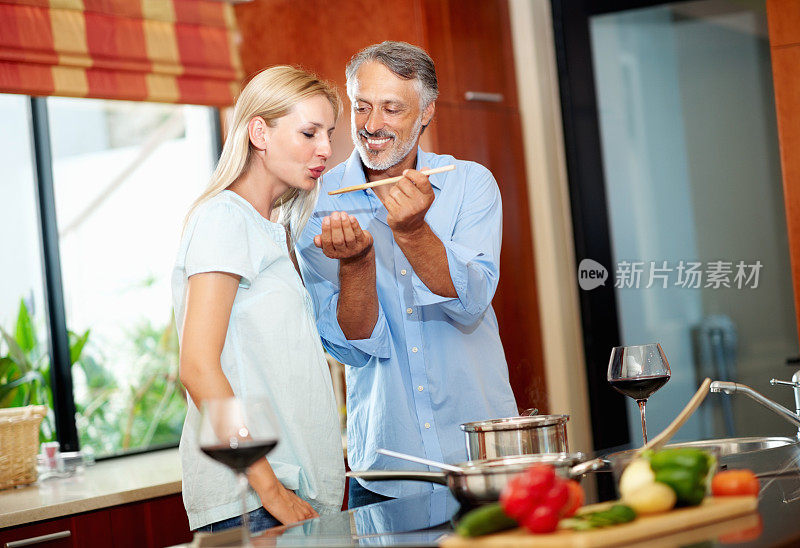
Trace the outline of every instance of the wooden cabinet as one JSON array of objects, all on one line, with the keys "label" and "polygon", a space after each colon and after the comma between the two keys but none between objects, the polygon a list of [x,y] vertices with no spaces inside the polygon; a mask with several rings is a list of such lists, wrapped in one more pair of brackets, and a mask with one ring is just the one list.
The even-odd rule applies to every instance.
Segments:
[{"label": "wooden cabinet", "polygon": [[[13,546],[40,546],[44,548],[101,548],[105,547],[124,548],[157,548],[191,542],[192,536],[180,494],[176,494],[134,503],[112,507],[56,519],[0,530],[0,547]],[[13,544],[28,540],[29,544]]]},{"label": "wooden cabinet", "polygon": [[[152,527],[150,520],[151,513],[148,509],[152,501],[144,501],[111,508],[107,509],[115,543],[115,548],[133,548],[147,546],[152,546],[149,539],[153,538]],[[160,545],[167,546],[177,544],[164,542]],[[188,530],[188,521],[185,526]]]},{"label": "wooden cabinet", "polygon": [[426,0],[424,4],[427,49],[436,62],[440,88],[440,101],[453,102],[482,101],[480,97],[469,99],[467,93],[476,93],[497,97],[497,103],[507,106],[516,107],[516,87],[514,69],[513,51],[509,34],[510,30],[507,0]]},{"label": "wooden cabinet", "polygon": [[150,528],[150,547],[161,546],[170,546],[191,541],[192,535],[189,529],[188,520],[181,495],[169,497],[164,497],[150,501],[146,505],[149,515],[148,521]]},{"label": "wooden cabinet", "polygon": [[503,203],[503,242],[501,252],[500,279],[493,303],[509,368],[510,381],[520,408],[538,407],[541,413],[547,412],[547,402],[541,333],[536,290],[533,245],[520,117],[518,110],[507,0],[431,0],[425,2],[428,50],[437,63],[442,90],[432,126],[435,151],[478,162],[490,169],[498,183]]},{"label": "wooden cabinet", "polygon": [[74,547],[99,548],[112,545],[116,547],[116,535],[112,530],[108,512],[104,510],[97,511],[71,516],[71,528]]}]

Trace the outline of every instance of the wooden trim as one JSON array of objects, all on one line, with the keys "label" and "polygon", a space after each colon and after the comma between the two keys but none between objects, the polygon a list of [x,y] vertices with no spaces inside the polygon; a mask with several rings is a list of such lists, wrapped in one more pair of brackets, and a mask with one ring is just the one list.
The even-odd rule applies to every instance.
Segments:
[{"label": "wooden trim", "polygon": [[524,141],[530,212],[533,225],[534,247],[539,304],[539,317],[547,320],[541,322],[545,373],[550,413],[569,413],[568,434],[572,450],[593,451],[579,304],[575,276],[576,270],[569,197],[550,7],[548,0],[510,0],[509,5],[512,36],[514,48],[518,95]]},{"label": "wooden trim", "polygon": [[800,148],[800,80],[796,77],[800,69],[800,5],[795,0],[767,0],[767,13],[771,51],[776,110],[788,235],[789,250],[793,282],[795,309],[797,317],[798,335],[800,340],[800,157],[797,153]]}]

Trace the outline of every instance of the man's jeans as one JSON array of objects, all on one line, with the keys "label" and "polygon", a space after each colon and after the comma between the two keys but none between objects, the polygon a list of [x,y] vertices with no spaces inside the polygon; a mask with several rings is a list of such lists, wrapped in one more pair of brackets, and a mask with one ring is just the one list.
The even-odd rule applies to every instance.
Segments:
[{"label": "man's jeans", "polygon": [[366,489],[356,479],[351,477],[349,481],[348,508],[352,509],[370,504],[392,500],[394,498],[384,496]]}]

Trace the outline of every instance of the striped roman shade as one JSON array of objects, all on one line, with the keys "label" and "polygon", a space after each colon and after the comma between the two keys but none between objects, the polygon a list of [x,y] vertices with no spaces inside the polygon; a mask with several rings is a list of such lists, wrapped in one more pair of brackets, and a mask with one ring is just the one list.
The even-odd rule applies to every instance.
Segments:
[{"label": "striped roman shade", "polygon": [[229,4],[212,0],[0,0],[0,92],[34,95],[52,95],[226,106],[232,104],[243,76],[235,44],[236,28],[233,10]]}]

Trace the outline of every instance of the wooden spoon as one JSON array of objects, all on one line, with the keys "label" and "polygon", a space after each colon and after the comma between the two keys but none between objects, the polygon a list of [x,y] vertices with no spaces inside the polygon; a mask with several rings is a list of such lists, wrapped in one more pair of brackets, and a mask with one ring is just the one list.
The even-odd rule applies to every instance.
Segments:
[{"label": "wooden spoon", "polygon": [[706,378],[701,384],[697,391],[684,408],[672,422],[659,434],[638,450],[637,456],[643,451],[648,449],[657,450],[673,437],[673,436],[700,405],[708,393],[711,382],[711,378]]}]

